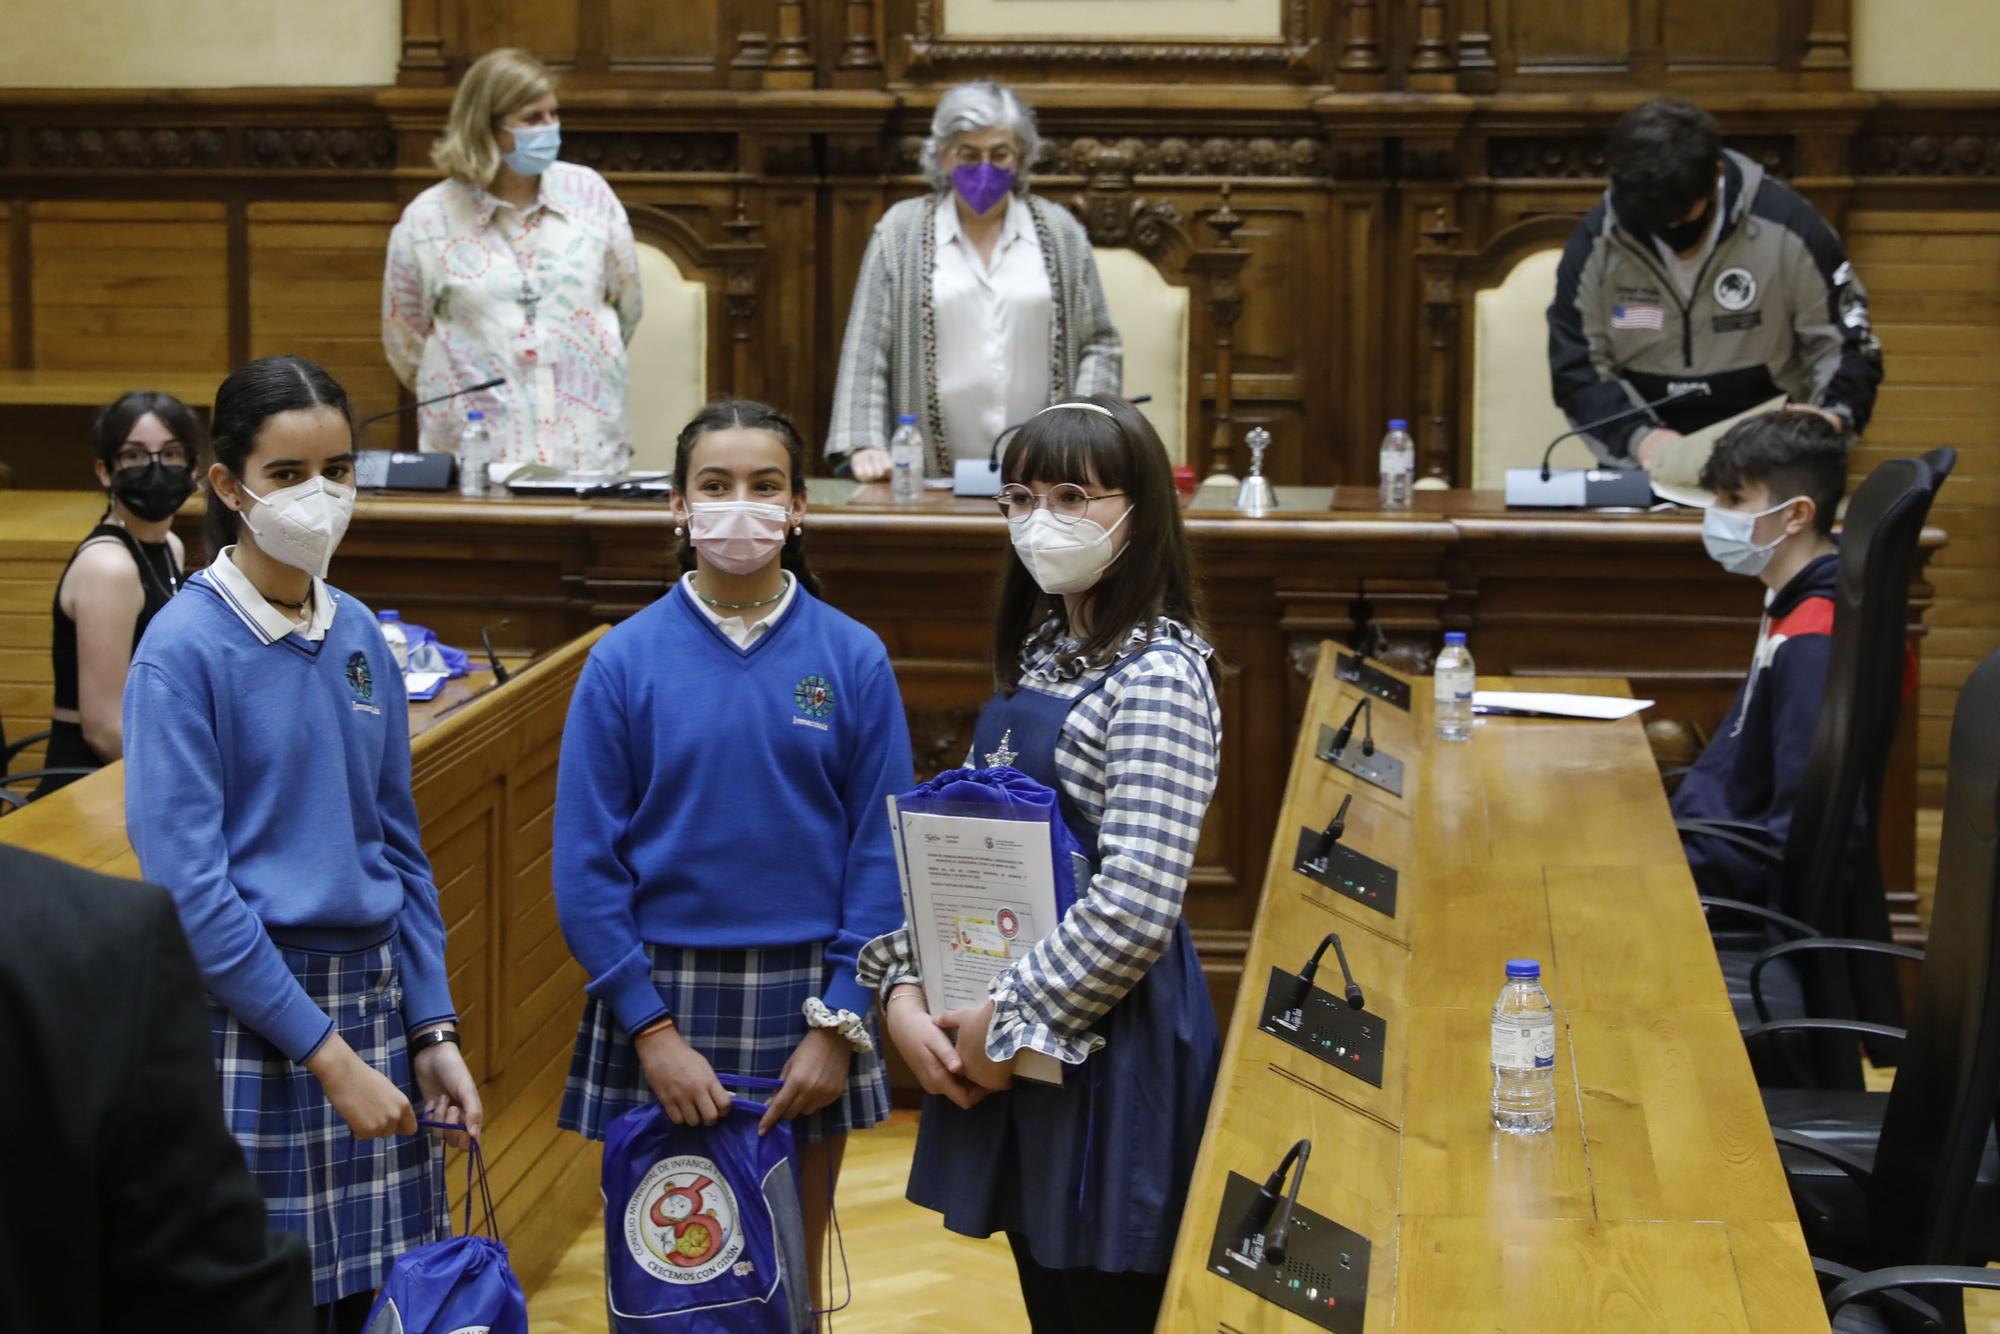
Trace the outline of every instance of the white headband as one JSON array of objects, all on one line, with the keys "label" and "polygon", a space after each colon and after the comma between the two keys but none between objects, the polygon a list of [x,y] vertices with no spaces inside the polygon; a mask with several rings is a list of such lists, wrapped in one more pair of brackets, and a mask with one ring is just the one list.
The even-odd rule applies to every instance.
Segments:
[{"label": "white headband", "polygon": [[1073,409],[1093,412],[1115,420],[1114,414],[1102,406],[1086,402],[1072,401],[1052,404],[1033,415],[1038,416],[1050,411],[1061,409]]}]

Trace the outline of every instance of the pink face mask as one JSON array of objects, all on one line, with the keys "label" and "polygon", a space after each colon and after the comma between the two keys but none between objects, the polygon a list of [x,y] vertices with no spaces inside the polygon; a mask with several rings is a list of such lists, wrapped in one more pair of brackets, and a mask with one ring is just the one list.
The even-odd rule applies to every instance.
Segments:
[{"label": "pink face mask", "polygon": [[689,530],[692,543],[705,562],[726,573],[741,576],[756,572],[777,557],[785,540],[791,512],[783,506],[754,501],[729,501],[691,504]]}]

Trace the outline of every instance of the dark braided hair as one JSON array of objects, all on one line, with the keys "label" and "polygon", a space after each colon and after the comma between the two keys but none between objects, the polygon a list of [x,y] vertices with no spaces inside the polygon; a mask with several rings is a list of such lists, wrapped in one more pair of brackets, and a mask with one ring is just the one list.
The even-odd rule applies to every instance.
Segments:
[{"label": "dark braided hair", "polygon": [[[718,399],[708,404],[687,423],[678,436],[672,478],[675,492],[691,505],[687,485],[692,453],[702,437],[710,432],[731,429],[765,430],[778,437],[787,451],[793,497],[802,496],[806,490],[806,447],[797,426],[782,411],[763,403],[745,399]],[[779,562],[807,592],[819,597],[820,584],[807,565],[801,534],[787,534]],[[696,554],[691,539],[682,539],[677,555],[679,567],[685,573],[696,569]]]}]

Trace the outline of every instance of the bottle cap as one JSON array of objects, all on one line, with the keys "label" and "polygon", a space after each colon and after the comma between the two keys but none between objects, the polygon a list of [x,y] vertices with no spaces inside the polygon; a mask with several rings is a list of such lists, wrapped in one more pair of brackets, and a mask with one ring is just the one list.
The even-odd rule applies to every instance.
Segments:
[{"label": "bottle cap", "polygon": [[467,412],[467,421],[483,421],[485,415],[483,411],[475,410]]},{"label": "bottle cap", "polygon": [[1406,431],[1408,426],[1407,419],[1390,419],[1388,423],[1389,429],[1393,431]]},{"label": "bottle cap", "polygon": [[917,420],[915,414],[903,414],[898,417],[898,425],[915,425]]},{"label": "bottle cap", "polygon": [[1456,645],[1463,646],[1467,641],[1467,636],[1465,632],[1457,631],[1447,631],[1444,636],[1444,641],[1447,646]]},{"label": "bottle cap", "polygon": [[1539,980],[1541,969],[1538,961],[1531,959],[1515,959],[1507,961],[1506,974],[1509,980]]},{"label": "bottle cap", "polygon": [[384,622],[400,622],[400,614],[398,610],[388,609],[377,611],[378,620]]}]

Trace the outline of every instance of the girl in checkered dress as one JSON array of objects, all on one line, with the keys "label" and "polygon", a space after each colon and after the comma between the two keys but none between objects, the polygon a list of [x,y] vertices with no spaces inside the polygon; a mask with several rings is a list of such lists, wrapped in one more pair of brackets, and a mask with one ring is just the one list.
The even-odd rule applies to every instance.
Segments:
[{"label": "girl in checkered dress", "polygon": [[674,512],[685,578],[653,605],[614,628],[594,646],[574,694],[563,740],[554,832],[554,884],[562,931],[590,981],[559,1124],[600,1140],[617,1116],[657,1100],[676,1124],[713,1124],[730,1107],[729,1075],[782,1078],[763,1125],[791,1118],[798,1138],[809,1256],[820,1255],[831,1182],[849,1131],[872,1126],[888,1113],[887,1090],[855,958],[861,944],[902,918],[885,799],[912,786],[912,756],[900,695],[881,640],[820,600],[801,547],[806,502],[803,442],[789,419],[761,403],[716,402],[681,431],[674,466]]},{"label": "girl in checkered dress", "polygon": [[216,460],[208,475],[209,564],[157,615],[133,661],[124,696],[127,829],[145,876],[171,891],[210,995],[213,1039],[225,1117],[265,1195],[270,1226],[308,1239],[320,1325],[357,1331],[387,1267],[401,1252],[449,1234],[439,1147],[416,1127],[417,1114],[478,1128],[483,1109],[459,1047],[444,958],[444,925],[412,798],[407,706],[400,674],[370,609],[322,581],[352,508],[353,433],[346,394],[320,367],[297,357],[251,361],[219,387],[211,427]]},{"label": "girl in checkered dress", "polygon": [[[1216,783],[1221,727],[1209,646],[1201,635],[1171,467],[1157,435],[1132,405],[1108,394],[1045,408],[1019,429],[1005,453],[1000,501],[1015,551],[1004,580],[995,640],[997,690],[975,726],[972,763],[1015,768],[1054,789],[1064,819],[1094,868],[1055,930],[992,982],[983,1005],[930,1015],[907,929],[873,940],[862,954],[862,978],[880,986],[890,1035],[928,1092],[908,1190],[911,1200],[941,1212],[947,1229],[977,1237],[1006,1232],[1036,1330],[1152,1331],[1220,1057],[1218,1027],[1182,908],[1204,816]],[[1061,1085],[1013,1080],[1014,1059],[1028,1050],[1064,1063]]]}]

